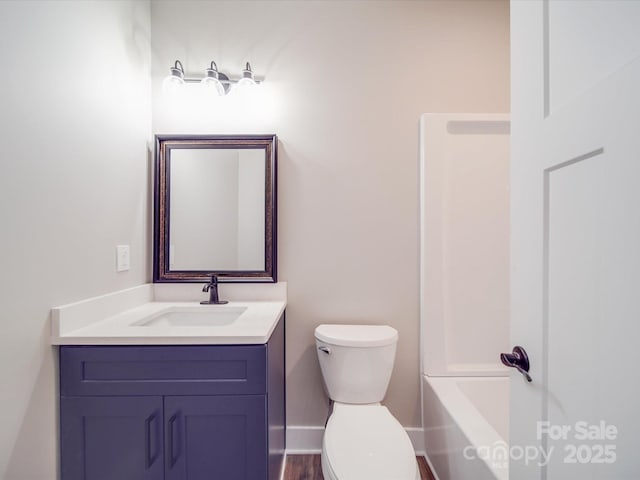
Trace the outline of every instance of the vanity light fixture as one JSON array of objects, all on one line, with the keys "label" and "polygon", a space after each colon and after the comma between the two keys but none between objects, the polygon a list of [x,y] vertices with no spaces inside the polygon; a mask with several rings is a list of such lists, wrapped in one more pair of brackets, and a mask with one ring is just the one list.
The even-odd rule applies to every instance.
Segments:
[{"label": "vanity light fixture", "polygon": [[248,85],[255,85],[260,82],[255,79],[254,75],[249,62],[246,62],[246,67],[242,72],[242,76],[237,79],[232,79],[224,73],[219,71],[215,61],[211,61],[210,65],[205,71],[204,77],[200,78],[192,78],[186,77],[182,63],[176,59],[174,66],[170,68],[170,74],[163,80],[163,92],[168,93],[173,93],[185,84],[192,83],[198,83],[208,91],[220,96],[228,94],[233,84],[241,86]]},{"label": "vanity light fixture", "polygon": [[184,70],[182,64],[179,60],[176,60],[174,66],[170,68],[170,75],[165,78],[163,82],[163,89],[166,93],[170,93],[175,91],[179,88],[185,83],[184,78]]},{"label": "vanity light fixture", "polygon": [[249,85],[254,85],[256,84],[251,67],[249,62],[247,62],[242,74],[242,78],[238,80],[238,85],[242,86]]},{"label": "vanity light fixture", "polygon": [[206,69],[205,76],[200,82],[203,87],[209,91],[213,92],[219,96],[226,95],[228,88],[228,83],[227,88],[222,84],[221,79],[228,81],[228,77],[224,74],[220,74],[217,68],[217,64],[213,61],[211,61],[210,67]]}]

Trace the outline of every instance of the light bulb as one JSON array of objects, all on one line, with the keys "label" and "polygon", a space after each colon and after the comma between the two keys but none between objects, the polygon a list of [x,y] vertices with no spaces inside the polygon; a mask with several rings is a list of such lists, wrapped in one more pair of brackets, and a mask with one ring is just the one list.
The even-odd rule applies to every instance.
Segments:
[{"label": "light bulb", "polygon": [[178,91],[184,83],[182,79],[172,76],[167,76],[164,80],[162,86],[163,92],[168,94],[172,94]]},{"label": "light bulb", "polygon": [[201,80],[201,85],[205,90],[206,92],[210,92],[215,94],[219,96],[223,96],[225,94],[225,90],[223,85],[218,79],[206,77]]},{"label": "light bulb", "polygon": [[240,86],[251,86],[256,85],[256,84],[255,80],[248,78],[242,78],[238,80],[237,85]]},{"label": "light bulb", "polygon": [[237,85],[240,86],[247,86],[256,85],[256,83],[254,79],[252,70],[249,62],[246,63],[246,68],[244,69],[242,74],[242,78],[238,80]]},{"label": "light bulb", "polygon": [[167,94],[172,94],[179,90],[184,83],[184,70],[180,61],[176,60],[174,67],[170,67],[170,75],[165,78],[162,85],[163,91]]},{"label": "light bulb", "polygon": [[212,93],[216,95],[221,96],[225,95],[226,91],[224,86],[219,79],[220,75],[217,69],[217,66],[214,61],[212,61],[210,67],[206,69],[206,73],[204,78],[200,82],[202,88],[207,92]]}]

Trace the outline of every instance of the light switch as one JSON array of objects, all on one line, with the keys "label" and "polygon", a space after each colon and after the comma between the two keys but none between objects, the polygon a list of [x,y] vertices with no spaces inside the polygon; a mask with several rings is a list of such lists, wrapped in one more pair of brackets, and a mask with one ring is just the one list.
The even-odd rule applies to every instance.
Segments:
[{"label": "light switch", "polygon": [[116,272],[128,271],[130,268],[130,245],[116,245]]}]

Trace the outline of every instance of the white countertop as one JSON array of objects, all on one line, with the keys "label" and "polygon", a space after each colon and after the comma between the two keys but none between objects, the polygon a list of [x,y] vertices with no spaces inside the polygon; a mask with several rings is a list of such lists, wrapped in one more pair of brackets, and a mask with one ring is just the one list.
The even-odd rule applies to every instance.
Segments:
[{"label": "white countertop", "polygon": [[[192,293],[185,295],[167,295],[167,285],[162,286],[162,293],[154,292],[154,285],[147,284],[52,309],[52,320],[51,343],[55,345],[125,345],[230,344],[263,344],[267,342],[286,306],[286,285],[268,286],[270,294],[250,292],[245,295],[261,300],[237,300],[242,294],[231,290],[227,292],[231,301],[222,307],[247,308],[236,320],[226,325],[196,326],[139,325],[144,321],[169,308],[178,309],[186,307],[198,309],[216,309],[215,305],[200,306],[198,300],[176,301],[176,297],[191,297]],[[176,293],[185,290],[184,286],[176,287]]]}]

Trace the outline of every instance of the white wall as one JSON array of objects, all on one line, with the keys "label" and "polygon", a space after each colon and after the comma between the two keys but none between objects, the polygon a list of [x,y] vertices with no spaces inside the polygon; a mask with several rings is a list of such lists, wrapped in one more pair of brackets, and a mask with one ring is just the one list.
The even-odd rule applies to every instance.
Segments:
[{"label": "white wall", "polygon": [[[418,379],[418,117],[424,111],[507,112],[509,103],[508,62],[508,1],[442,1],[413,2],[281,1],[152,2],[152,79],[156,88],[176,57],[190,70],[201,70],[214,58],[223,70],[237,72],[250,59],[256,72],[267,77],[261,94],[252,101],[229,97],[219,102],[170,104],[153,88],[153,130],[157,133],[275,133],[279,135],[279,277],[289,282],[287,366],[288,382],[288,420],[290,425],[323,425],[326,408],[312,338],[315,324],[331,321],[389,323],[400,330],[401,341],[387,404],[405,426],[419,424]],[[4,480],[54,479],[57,461],[57,386],[54,349],[48,345],[49,309],[53,306],[142,283],[149,279],[149,100],[149,2],[140,1],[5,1],[0,2],[0,55],[4,66],[0,94],[0,143],[2,150],[0,185],[0,216],[3,259],[0,280],[0,373],[3,384],[0,393],[0,477]],[[115,244],[131,244],[132,268],[128,273],[115,273]]]},{"label": "white wall", "polygon": [[[0,1],[0,55],[3,73],[0,83],[0,214],[2,258],[0,280],[0,379],[0,478],[7,480],[49,480],[57,477],[57,403],[56,350],[48,344],[50,307],[148,281],[149,207],[148,144],[150,137],[149,40],[149,3],[138,1],[98,2],[9,1]],[[131,271],[119,274],[115,273],[115,245],[131,245]]]},{"label": "white wall", "polygon": [[[509,43],[508,4],[507,0],[433,1],[152,1],[153,131],[159,133],[275,133],[279,136],[278,207],[278,246],[279,278],[289,283],[289,304],[287,312],[287,413],[289,426],[324,425],[326,406],[313,340],[313,328],[322,322],[387,323],[399,329],[400,339],[396,364],[386,403],[405,427],[420,424],[418,336],[418,119],[423,112],[509,112]],[[172,102],[161,95],[160,83],[175,60],[180,58],[188,73],[199,74],[214,59],[222,71],[237,75],[247,60],[266,80],[252,102],[231,95],[220,100]]]}]

